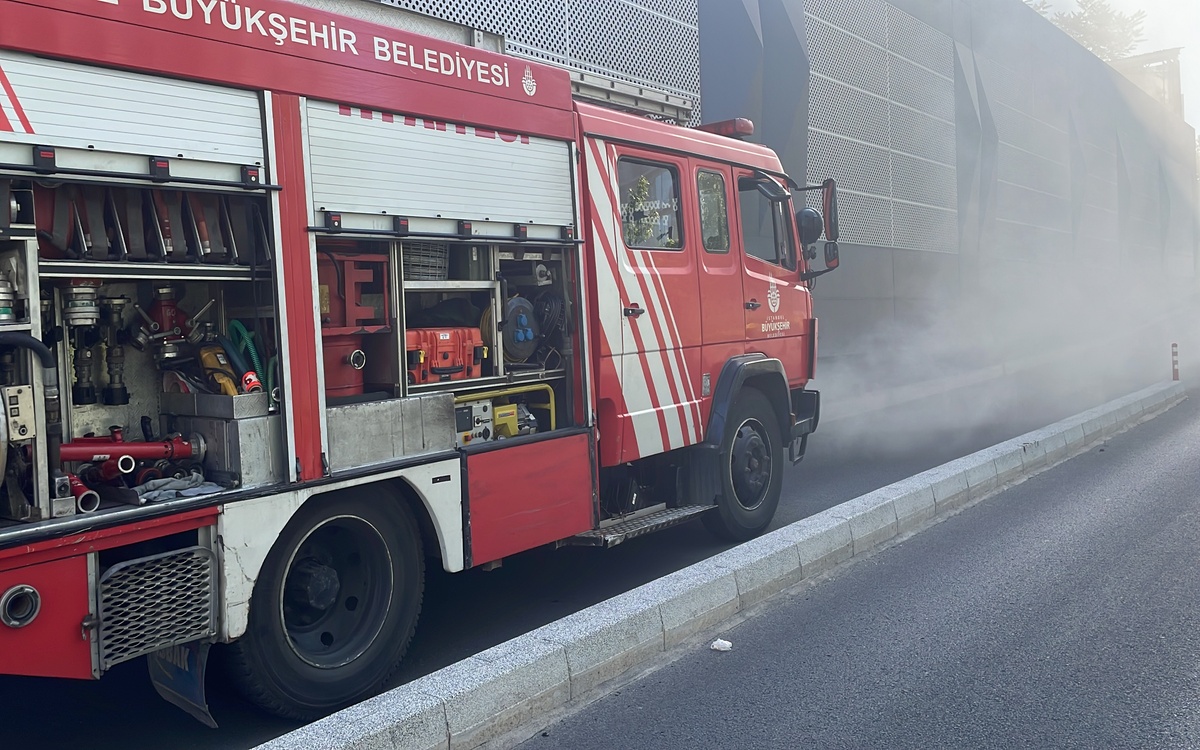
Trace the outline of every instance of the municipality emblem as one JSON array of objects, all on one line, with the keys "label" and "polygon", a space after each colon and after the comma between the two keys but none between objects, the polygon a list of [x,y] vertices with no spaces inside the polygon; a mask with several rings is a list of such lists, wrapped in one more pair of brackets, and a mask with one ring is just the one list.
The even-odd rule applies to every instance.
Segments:
[{"label": "municipality emblem", "polygon": [[775,281],[772,281],[767,296],[768,307],[771,313],[777,313],[780,306],[780,295]]},{"label": "municipality emblem", "polygon": [[536,93],[537,87],[537,83],[529,66],[526,66],[522,80],[523,89],[526,94],[531,97]]}]

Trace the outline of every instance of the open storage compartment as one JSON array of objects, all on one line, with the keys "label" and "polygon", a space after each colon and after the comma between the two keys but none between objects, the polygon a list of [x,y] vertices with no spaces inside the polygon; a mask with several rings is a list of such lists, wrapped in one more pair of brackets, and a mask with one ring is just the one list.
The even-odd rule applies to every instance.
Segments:
[{"label": "open storage compartment", "polygon": [[275,291],[266,189],[253,182],[235,186],[202,183],[150,185],[134,176],[53,178],[6,179],[6,193],[21,195],[21,206],[28,205],[28,234],[21,244],[0,237],[0,330],[3,326],[6,290],[13,288],[13,325],[48,347],[54,368],[36,367],[28,352],[0,345],[0,382],[42,394],[30,402],[26,436],[7,436],[9,481],[0,492],[0,516],[20,521],[65,516],[285,482]]},{"label": "open storage compartment", "polygon": [[316,237],[320,317],[331,469],[383,461],[412,453],[548,432],[574,424],[570,373],[575,349],[573,244],[533,243],[464,237],[351,237],[331,232]]}]

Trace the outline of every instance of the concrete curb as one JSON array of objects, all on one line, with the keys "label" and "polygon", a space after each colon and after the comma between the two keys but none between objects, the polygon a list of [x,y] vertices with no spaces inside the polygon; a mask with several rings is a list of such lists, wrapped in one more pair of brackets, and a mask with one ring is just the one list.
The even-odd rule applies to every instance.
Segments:
[{"label": "concrete curb", "polygon": [[1125,429],[1158,415],[1187,398],[1182,383],[1163,383],[903,480],[804,519],[538,629],[259,746],[258,750],[414,750],[486,747],[512,743],[521,729],[532,733],[538,722],[573,704],[584,703],[633,678],[658,657],[771,596],[961,508],[1005,486],[1038,473]]}]

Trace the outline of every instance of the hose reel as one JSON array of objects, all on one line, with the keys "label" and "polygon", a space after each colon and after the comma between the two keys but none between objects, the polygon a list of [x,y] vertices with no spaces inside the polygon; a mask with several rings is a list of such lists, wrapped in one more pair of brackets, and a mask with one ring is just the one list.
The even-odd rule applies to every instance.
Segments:
[{"label": "hose reel", "polygon": [[[532,302],[522,296],[514,296],[504,301],[504,310],[499,328],[501,347],[506,363],[525,363],[537,350],[542,339],[541,324]],[[494,327],[492,321],[493,309],[490,305],[485,311],[481,320],[481,327],[485,343],[491,346],[496,346],[492,339]]]}]

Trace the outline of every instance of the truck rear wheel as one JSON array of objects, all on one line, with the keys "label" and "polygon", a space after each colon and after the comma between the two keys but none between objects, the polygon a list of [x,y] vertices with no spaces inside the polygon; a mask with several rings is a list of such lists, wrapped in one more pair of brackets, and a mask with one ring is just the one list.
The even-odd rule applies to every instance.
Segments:
[{"label": "truck rear wheel", "polygon": [[718,536],[733,541],[745,541],[762,533],[770,523],[778,506],[781,492],[784,455],[777,417],[768,399],[758,389],[746,388],[740,392],[729,413],[720,449],[721,492],[717,499],[717,511],[704,514],[703,520],[708,529]]},{"label": "truck rear wheel", "polygon": [[266,559],[251,600],[248,630],[231,648],[232,674],[247,698],[272,713],[292,719],[312,720],[376,693],[400,664],[415,629],[423,595],[424,561],[418,525],[409,508],[390,497],[371,497],[366,490],[357,495],[339,495],[311,501],[290,521]]}]

